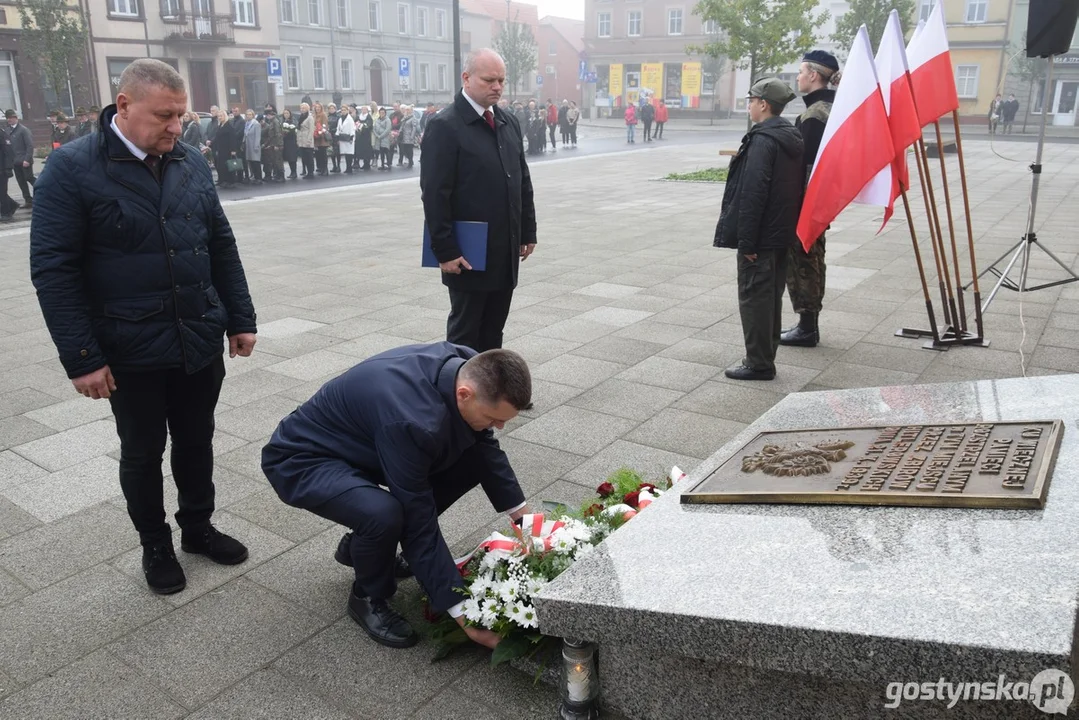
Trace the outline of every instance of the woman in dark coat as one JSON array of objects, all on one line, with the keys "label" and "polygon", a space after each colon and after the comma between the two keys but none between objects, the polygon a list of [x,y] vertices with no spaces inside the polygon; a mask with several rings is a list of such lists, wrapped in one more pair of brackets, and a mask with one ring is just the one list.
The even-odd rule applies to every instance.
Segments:
[{"label": "woman in dark coat", "polygon": [[296,166],[298,158],[298,149],[296,132],[297,128],[297,123],[289,109],[284,109],[282,115],[283,151],[283,161],[288,164],[290,171],[289,179],[297,179]]},{"label": "woman in dark coat", "polygon": [[371,162],[374,156],[374,152],[372,144],[372,129],[374,120],[365,105],[358,108],[358,113],[355,121],[357,134],[355,152],[355,160],[358,166],[362,160],[362,170],[371,171]]}]

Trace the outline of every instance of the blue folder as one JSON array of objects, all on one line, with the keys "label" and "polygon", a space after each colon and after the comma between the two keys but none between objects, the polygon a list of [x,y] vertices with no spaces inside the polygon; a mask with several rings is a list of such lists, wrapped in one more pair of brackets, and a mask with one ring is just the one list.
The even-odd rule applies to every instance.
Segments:
[{"label": "blue folder", "polygon": [[[473,271],[485,271],[487,256],[488,226],[487,222],[465,221],[454,221],[454,238],[465,259],[471,266]],[[429,229],[425,222],[423,236],[422,267],[439,267],[439,263],[432,250]]]}]

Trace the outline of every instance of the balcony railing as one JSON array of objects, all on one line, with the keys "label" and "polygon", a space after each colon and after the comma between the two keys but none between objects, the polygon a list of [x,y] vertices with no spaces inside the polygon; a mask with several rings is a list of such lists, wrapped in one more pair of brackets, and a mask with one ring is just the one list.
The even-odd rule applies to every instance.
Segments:
[{"label": "balcony railing", "polygon": [[227,44],[234,44],[235,40],[231,16],[227,15],[199,15],[179,14],[181,15],[163,16],[163,20],[169,23],[165,39],[166,43]]}]

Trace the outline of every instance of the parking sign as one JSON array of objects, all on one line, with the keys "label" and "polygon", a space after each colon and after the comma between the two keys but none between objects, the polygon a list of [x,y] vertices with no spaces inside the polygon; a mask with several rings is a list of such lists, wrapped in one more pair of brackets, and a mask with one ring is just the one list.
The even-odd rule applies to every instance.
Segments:
[{"label": "parking sign", "polygon": [[536,78],[536,86],[538,87],[542,87],[543,83],[543,75],[537,75]]},{"label": "parking sign", "polygon": [[272,79],[275,78],[279,79],[282,78],[282,64],[280,58],[270,57],[267,60],[267,71],[268,77]]},{"label": "parking sign", "polygon": [[410,76],[410,63],[408,57],[399,57],[399,77],[403,77],[406,78]]}]

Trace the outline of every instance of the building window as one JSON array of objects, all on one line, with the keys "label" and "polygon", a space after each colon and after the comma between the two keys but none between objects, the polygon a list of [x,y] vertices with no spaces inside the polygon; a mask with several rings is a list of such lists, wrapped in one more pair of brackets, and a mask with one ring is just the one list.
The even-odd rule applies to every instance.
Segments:
[{"label": "building window", "polygon": [[233,0],[233,7],[234,15],[233,24],[253,27],[256,26],[255,7],[254,0]]},{"label": "building window", "polygon": [[428,30],[429,10],[426,8],[417,8],[417,35],[421,37],[426,37],[428,34]]},{"label": "building window", "polygon": [[436,9],[435,13],[436,19],[436,37],[440,39],[446,37],[446,14],[444,10]]},{"label": "building window", "polygon": [[448,71],[448,66],[444,64],[439,64],[437,67],[437,73],[438,91],[446,91],[448,83],[447,81]]},{"label": "building window", "polygon": [[296,7],[296,0],[282,0],[281,7],[281,22],[290,24],[296,22],[296,16],[297,12]]},{"label": "building window", "polygon": [[370,30],[373,32],[377,32],[381,31],[381,3],[377,0],[371,0],[369,3],[369,18]]},{"label": "building window", "polygon": [[338,27],[343,28],[350,28],[350,4],[349,0],[337,0],[337,17]]},{"label": "building window", "polygon": [[139,13],[137,0],[109,0],[108,6],[110,15],[124,17],[137,17]]},{"label": "building window", "polygon": [[325,58],[321,57],[313,57],[313,78],[314,88],[317,90],[325,89]]},{"label": "building window", "polygon": [[934,0],[920,0],[918,17],[919,21],[928,21],[932,11]]},{"label": "building window", "polygon": [[[163,18],[173,18],[178,17],[181,13],[180,4],[180,0],[161,0],[161,13]],[[6,24],[6,19],[4,21]]]},{"label": "building window", "polygon": [[988,0],[967,0],[966,19],[966,23],[982,23],[986,22]]},{"label": "building window", "polygon": [[322,17],[321,8],[322,0],[309,0],[309,25],[322,25]]},{"label": "building window", "polygon": [[598,37],[605,38],[611,37],[611,13],[607,12],[598,13],[598,26],[597,31]]},{"label": "building window", "polygon": [[642,30],[642,11],[638,10],[634,10],[628,12],[627,35],[630,37],[637,37],[641,36]]},{"label": "building window", "polygon": [[398,18],[398,30],[399,34],[407,35],[409,32],[409,5],[402,3],[397,4]]},{"label": "building window", "polygon": [[353,63],[351,59],[341,59],[341,89],[348,90],[352,89],[353,85]]},{"label": "building window", "polygon": [[286,81],[289,89],[299,89],[301,86],[301,60],[299,56],[286,56]]},{"label": "building window", "polygon": [[429,91],[429,84],[430,66],[426,63],[419,64],[419,91]]},{"label": "building window", "polygon": [[683,10],[679,8],[680,9],[672,9],[668,10],[668,35],[674,36],[683,34]]},{"label": "building window", "polygon": [[557,55],[557,41],[552,40],[549,42],[548,55],[553,56]]},{"label": "building window", "polygon": [[959,65],[956,69],[956,81],[958,97],[962,98],[973,99],[977,97],[979,73],[979,65]]},{"label": "building window", "polygon": [[720,31],[719,30],[718,22],[714,20],[706,20],[703,25],[703,31],[705,35],[718,35]]}]

